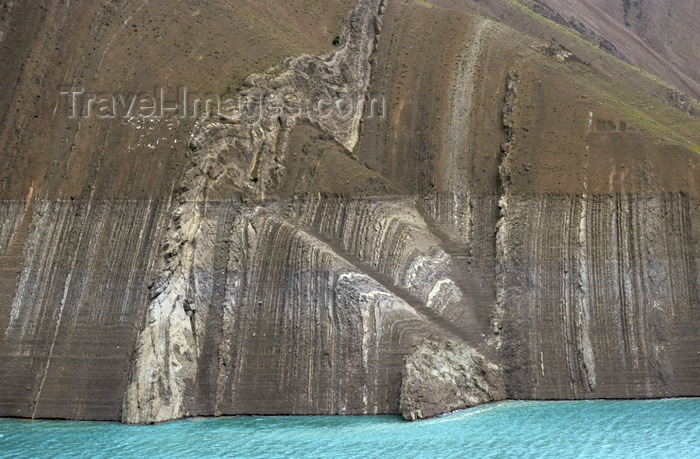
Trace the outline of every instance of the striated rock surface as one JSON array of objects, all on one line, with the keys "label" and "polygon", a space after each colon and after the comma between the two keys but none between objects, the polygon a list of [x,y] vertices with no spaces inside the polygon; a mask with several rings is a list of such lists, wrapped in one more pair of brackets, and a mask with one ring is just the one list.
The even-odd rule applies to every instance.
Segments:
[{"label": "striated rock surface", "polygon": [[499,303],[503,316],[499,321],[509,396],[517,398],[549,399],[562,396],[566,398],[637,398],[694,395],[700,374],[695,353],[700,313],[698,309],[697,261],[692,202],[686,194],[669,193],[653,196],[639,194],[578,196],[509,197],[503,200],[503,216],[499,228]]},{"label": "striated rock surface", "polygon": [[0,207],[7,217],[5,221],[16,228],[0,255],[3,276],[0,361],[0,378],[3,382],[0,394],[0,409],[3,415],[23,417],[113,420],[120,409],[136,338],[143,323],[146,292],[143,282],[149,276],[166,209],[164,203],[152,201],[53,201],[35,200],[30,203],[0,202]]},{"label": "striated rock surface", "polygon": [[[193,414],[193,402],[188,399],[197,378],[199,352],[197,323],[209,316],[205,306],[197,302],[198,270],[208,265],[198,263],[201,253],[197,246],[216,243],[206,239],[207,224],[202,215],[208,195],[216,192],[216,186],[253,198],[264,198],[268,189],[275,186],[282,176],[288,136],[297,121],[309,121],[349,150],[354,146],[368,82],[370,69],[369,57],[375,45],[375,37],[381,29],[381,12],[384,7],[382,0],[361,0],[348,19],[339,51],[325,56],[304,56],[286,60],[282,69],[271,69],[265,74],[249,76],[239,96],[259,105],[258,119],[251,119],[248,114],[237,111],[230,116],[206,114],[198,123],[190,141],[192,167],[186,171],[177,191],[176,200],[157,276],[151,287],[151,297],[146,328],[140,335],[132,379],[124,403],[123,419],[127,422],[161,421]],[[340,100],[351,109],[343,116],[324,117],[314,111],[313,102],[326,100],[335,106]],[[282,112],[271,115],[264,110],[271,99],[279,104],[286,100],[297,101],[297,117]]]},{"label": "striated rock surface", "polygon": [[[41,136],[19,134],[52,112],[53,105],[32,113],[17,99],[3,114],[0,140],[7,153],[0,184],[0,286],[0,416],[105,419],[149,423],[197,415],[402,413],[406,419],[418,419],[503,398],[571,399],[700,395],[698,277],[700,130],[692,98],[615,59],[510,1],[383,0],[242,2],[236,25],[274,23],[273,4],[285,11],[332,11],[343,16],[354,6],[333,49],[334,19],[319,20],[319,30],[303,32],[311,43],[281,46],[278,37],[295,37],[310,19],[294,15],[281,31],[272,26],[226,54],[202,44],[179,62],[190,66],[182,74],[197,79],[193,55],[208,63],[223,53],[226,63],[219,74],[206,74],[250,104],[218,114],[204,114],[191,128],[175,123],[154,127],[138,120],[112,124],[81,119],[67,129],[55,116]],[[141,28],[155,13],[115,4],[110,11],[86,9],[79,25],[98,23],[95,54],[81,58],[81,68],[115,67],[109,49],[124,51],[123,28]],[[47,84],[31,62],[4,98],[27,94]],[[0,46],[2,54],[25,32],[12,12]],[[187,5],[192,22],[205,21],[226,5],[213,2],[211,7]],[[247,76],[241,85],[228,71],[238,58]],[[338,102],[329,117],[317,102]],[[67,4],[59,17],[73,24],[72,8]],[[272,58],[293,54],[265,72]],[[163,24],[164,33],[183,27]],[[108,18],[118,18],[116,33]]]}]

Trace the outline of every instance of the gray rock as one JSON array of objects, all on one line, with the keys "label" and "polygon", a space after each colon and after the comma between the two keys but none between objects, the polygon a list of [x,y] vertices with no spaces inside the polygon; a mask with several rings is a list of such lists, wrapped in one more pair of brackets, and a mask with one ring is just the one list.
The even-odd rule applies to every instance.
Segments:
[{"label": "gray rock", "polygon": [[405,419],[414,420],[432,417],[448,412],[504,399],[505,391],[503,376],[499,367],[468,346],[457,342],[446,340],[423,340],[411,355],[407,357],[403,371],[400,400],[400,412]]}]

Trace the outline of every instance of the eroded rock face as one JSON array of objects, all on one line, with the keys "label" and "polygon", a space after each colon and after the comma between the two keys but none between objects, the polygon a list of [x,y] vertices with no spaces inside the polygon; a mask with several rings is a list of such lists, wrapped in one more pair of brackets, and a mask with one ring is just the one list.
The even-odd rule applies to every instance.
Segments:
[{"label": "eroded rock face", "polygon": [[700,312],[695,306],[698,292],[692,218],[692,202],[687,195],[669,193],[664,195],[580,196],[509,197],[503,201],[503,218],[499,227],[499,306],[503,315],[497,322],[502,331],[502,350],[510,397],[548,399],[565,394],[565,398],[638,398],[694,394],[700,374],[696,358],[691,355],[700,321]]},{"label": "eroded rock face", "polygon": [[[384,8],[384,0],[361,0],[348,19],[339,51],[325,56],[302,56],[286,60],[281,69],[270,69],[266,74],[248,76],[240,97],[260,103],[259,118],[250,120],[248,114],[237,111],[230,116],[204,116],[197,125],[190,141],[193,166],[186,172],[178,189],[177,204],[173,211],[158,274],[152,285],[147,324],[139,339],[132,379],[124,401],[123,420],[127,422],[151,422],[177,418],[201,411],[197,408],[195,383],[200,373],[198,357],[206,350],[199,345],[204,331],[198,331],[198,324],[206,327],[207,305],[198,302],[201,283],[199,272],[206,269],[208,248],[217,242],[207,231],[209,224],[204,217],[205,201],[210,193],[224,189],[227,194],[238,193],[248,198],[263,198],[283,181],[288,139],[297,122],[312,123],[349,151],[355,145],[371,68],[369,59],[381,28],[381,14]],[[269,100],[298,102],[299,117],[270,116],[262,110]],[[324,117],[312,104],[321,100],[335,104],[341,100],[352,109],[341,116]],[[247,222],[252,228],[248,242],[255,254],[255,222]],[[234,220],[244,219],[252,211],[243,205]],[[238,247],[244,253],[250,246]]]},{"label": "eroded rock face", "polygon": [[0,228],[0,269],[3,275],[0,296],[4,312],[0,321],[0,378],[3,382],[0,391],[0,412],[3,416],[105,420],[115,420],[120,411],[127,381],[126,377],[132,364],[136,339],[143,326],[147,296],[144,280],[152,276],[152,262],[167,214],[167,203],[155,201],[56,201],[39,199],[31,202],[0,202],[0,213],[6,218]]},{"label": "eroded rock face", "polygon": [[[159,270],[151,288],[152,299],[144,332],[140,335],[132,378],[125,400],[122,419],[127,422],[155,422],[196,414],[277,413],[361,413],[394,412],[397,408],[401,361],[411,345],[426,334],[449,337],[482,349],[488,348],[489,320],[477,320],[472,299],[481,288],[462,289],[453,278],[454,262],[418,211],[413,198],[388,195],[377,198],[303,197],[267,199],[290,185],[290,141],[300,127],[327,135],[347,157],[355,144],[371,71],[370,59],[382,22],[383,1],[361,1],[349,18],[338,52],[325,56],[303,56],[285,61],[283,68],[248,77],[242,96],[253,98],[293,98],[304,103],[321,99],[353,101],[354,110],[347,116],[321,117],[309,106],[304,106],[300,118],[267,117],[251,123],[244,112],[229,116],[204,117],[196,127],[190,145],[194,164],[180,184]],[[227,202],[221,207],[205,201],[210,193],[239,194],[242,202]],[[392,189],[381,176],[370,178],[378,189]],[[221,244],[222,217],[229,223],[227,242]],[[258,370],[252,373],[244,371],[253,359]],[[225,266],[222,273],[210,274],[211,266]],[[315,344],[298,348],[299,339]],[[282,351],[280,359],[263,357]],[[360,166],[361,175],[372,175]],[[359,359],[363,365],[351,371]]]},{"label": "eroded rock face", "polygon": [[[323,55],[299,55],[266,72],[248,77],[239,95],[253,101],[287,97],[302,104],[300,116],[264,116],[259,119],[237,111],[202,117],[193,129],[181,178],[166,195],[144,200],[52,199],[34,196],[0,204],[0,415],[115,420],[143,424],[196,415],[401,413],[408,419],[418,419],[503,398],[589,398],[694,395],[699,394],[697,247],[698,236],[697,187],[696,122],[681,103],[661,106],[669,88],[601,57],[597,69],[498,23],[463,12],[467,0],[442,9],[415,2],[361,0],[350,16],[336,52]],[[318,99],[354,101],[344,116],[321,117],[313,105]],[[385,118],[367,117],[367,100],[381,92],[386,98]],[[636,112],[635,120],[622,115],[608,98],[620,93]],[[565,47],[595,63],[595,51],[571,40]],[[623,83],[600,74],[602,61]]]},{"label": "eroded rock face", "polygon": [[406,358],[402,376],[400,411],[403,417],[408,420],[415,420],[433,417],[447,412],[476,406],[482,404],[505,399],[505,387],[501,369],[473,349],[461,343],[448,340],[437,341],[425,340],[420,343],[412,354]]}]

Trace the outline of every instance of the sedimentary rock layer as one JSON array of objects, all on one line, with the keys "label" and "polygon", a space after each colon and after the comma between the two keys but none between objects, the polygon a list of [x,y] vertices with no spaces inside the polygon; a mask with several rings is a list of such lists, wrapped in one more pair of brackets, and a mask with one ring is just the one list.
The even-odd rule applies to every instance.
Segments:
[{"label": "sedimentary rock layer", "polygon": [[[469,1],[435,1],[450,8],[432,8],[426,2],[360,0],[349,16],[333,53],[289,57],[276,67],[248,76],[236,94],[251,103],[247,108],[203,116],[195,124],[188,143],[168,144],[184,160],[177,183],[160,173],[165,166],[155,152],[133,173],[127,161],[110,183],[102,166],[108,142],[88,161],[56,154],[55,168],[73,178],[68,164],[95,164],[77,199],[55,199],[43,181],[4,181],[2,187],[27,198],[0,201],[0,415],[155,422],[195,415],[400,413],[411,420],[507,397],[547,399],[699,395],[698,223],[698,123],[690,111],[667,99],[670,88],[551,26],[513,2],[476,2],[502,15],[530,36],[474,14]],[[139,200],[98,198],[123,180],[158,174],[156,198]],[[341,102],[332,117],[319,112],[318,101]],[[294,112],[275,112],[281,100]]]},{"label": "sedimentary rock layer", "polygon": [[502,348],[509,396],[517,398],[635,398],[689,395],[696,394],[700,368],[696,347],[699,322],[696,242],[691,230],[697,223],[696,204],[684,193],[668,193],[654,196],[631,194],[622,195],[510,197],[503,200],[503,218],[499,227],[499,306],[503,315],[497,325],[502,331]]},{"label": "sedimentary rock layer", "polygon": [[6,216],[3,235],[9,223],[16,228],[5,241],[0,257],[3,273],[3,287],[0,320],[2,343],[0,350],[0,378],[3,382],[0,394],[0,412],[7,416],[113,420],[120,409],[137,334],[142,326],[145,311],[143,306],[147,293],[144,284],[149,275],[167,203],[152,201],[52,201],[36,200],[29,202],[0,202],[0,209]]},{"label": "sedimentary rock layer", "polygon": [[[381,11],[384,6],[382,0],[361,0],[348,19],[339,50],[326,56],[303,56],[286,60],[282,69],[271,69],[265,74],[251,75],[238,96],[258,103],[257,120],[238,110],[230,116],[205,114],[195,128],[190,144],[193,151],[192,162],[178,188],[177,205],[173,212],[157,277],[153,284],[147,325],[139,340],[132,382],[124,404],[124,419],[130,422],[157,421],[180,417],[191,412],[186,405],[186,393],[197,375],[196,321],[189,321],[199,306],[190,293],[193,273],[196,263],[196,240],[202,230],[202,209],[210,191],[219,182],[230,181],[228,193],[239,192],[255,197],[265,197],[267,189],[276,184],[281,173],[280,162],[285,157],[286,137],[299,119],[313,122],[347,148],[354,147],[370,71],[369,57],[375,45],[375,37],[381,29]],[[323,100],[335,107],[339,100],[352,106],[347,116],[325,117],[314,111],[313,102]],[[296,101],[297,117],[282,112],[272,115],[266,112],[267,104],[273,100],[279,105],[286,100]]]}]

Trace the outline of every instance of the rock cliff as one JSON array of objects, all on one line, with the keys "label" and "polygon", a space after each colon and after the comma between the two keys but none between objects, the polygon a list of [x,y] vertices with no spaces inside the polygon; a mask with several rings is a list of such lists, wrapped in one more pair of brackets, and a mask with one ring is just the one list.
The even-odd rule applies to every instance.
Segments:
[{"label": "rock cliff", "polygon": [[[2,117],[5,152],[14,144],[27,154],[26,166],[18,155],[7,153],[0,209],[0,415],[36,418],[103,419],[148,423],[199,415],[400,413],[407,419],[418,419],[505,398],[538,399],[637,398],[700,395],[698,272],[700,128],[693,99],[513,2],[358,0],[355,4],[290,2],[279,8],[328,8],[348,15],[333,49],[333,31],[307,31],[309,43],[296,49],[263,48],[283,60],[271,68],[265,59],[251,66],[230,95],[247,102],[223,113],[205,113],[190,128],[182,122],[161,126],[87,120],[56,129],[52,161],[14,130],[40,122],[21,118],[18,101]],[[16,14],[28,7],[20,2],[1,18],[4,41],[31,32]],[[236,22],[276,16],[255,2],[243,2]],[[94,17],[148,22],[148,12],[114,9]],[[30,65],[11,94],[28,94],[35,68]],[[295,36],[305,19],[292,15],[292,24],[268,33]],[[102,57],[108,64],[125,44],[105,42]],[[154,166],[150,175],[137,165],[138,154]],[[111,140],[104,130],[133,133]],[[89,143],[104,140],[91,156]],[[212,11],[196,8],[192,19]],[[125,161],[107,158],[111,150]]]}]

